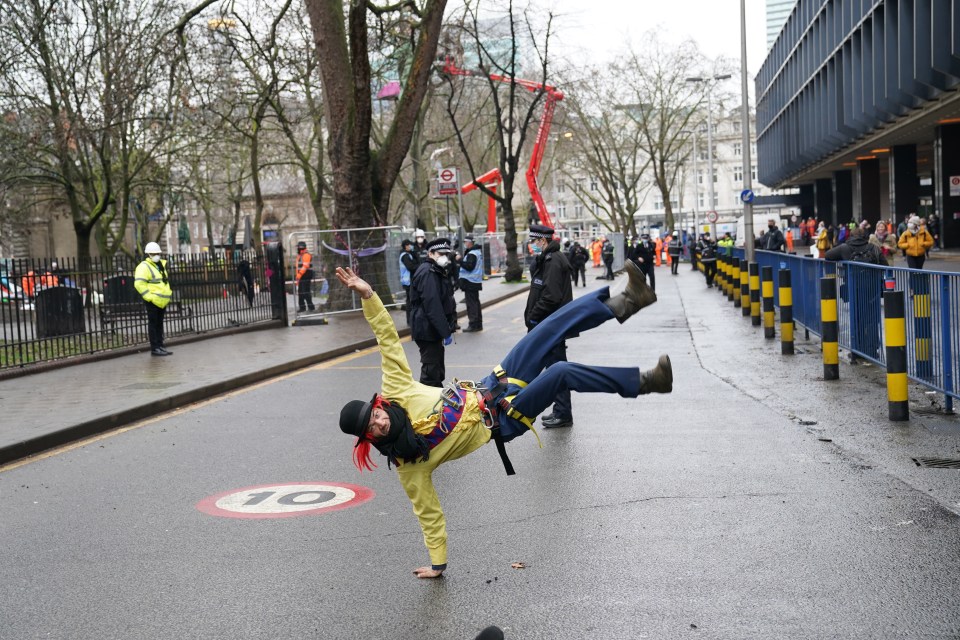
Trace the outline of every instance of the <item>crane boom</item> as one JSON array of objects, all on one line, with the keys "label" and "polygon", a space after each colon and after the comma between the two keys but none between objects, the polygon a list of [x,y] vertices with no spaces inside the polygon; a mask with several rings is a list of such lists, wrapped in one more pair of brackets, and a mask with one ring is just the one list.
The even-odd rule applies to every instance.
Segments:
[{"label": "crane boom", "polygon": [[[497,74],[490,74],[477,70],[467,70],[458,67],[451,56],[446,56],[441,72],[450,75],[487,78],[493,81],[517,85],[525,88],[534,93],[543,92],[545,96],[545,102],[526,175],[527,185],[540,221],[547,226],[555,227],[548,211],[539,188],[539,174],[551,127],[556,104],[563,99],[564,94],[553,86],[538,82]],[[461,193],[467,193],[483,185],[495,190],[502,179],[499,169],[494,169],[478,177],[471,183],[461,188]],[[488,208],[488,231],[494,231],[496,227],[495,205],[492,200]]]}]

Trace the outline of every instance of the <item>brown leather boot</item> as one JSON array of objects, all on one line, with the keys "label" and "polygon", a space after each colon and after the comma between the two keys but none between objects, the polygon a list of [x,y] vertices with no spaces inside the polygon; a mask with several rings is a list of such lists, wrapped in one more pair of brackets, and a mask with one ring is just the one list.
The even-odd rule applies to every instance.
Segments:
[{"label": "brown leather boot", "polygon": [[673,379],[671,362],[668,355],[661,355],[656,367],[641,374],[640,389],[640,395],[655,393],[670,393],[672,390],[672,383]]},{"label": "brown leather boot", "polygon": [[627,260],[624,269],[628,276],[628,283],[624,292],[616,296],[612,296],[604,302],[613,312],[617,320],[622,324],[630,317],[641,309],[652,304],[657,301],[656,293],[647,285],[645,276],[640,269],[632,260]]}]

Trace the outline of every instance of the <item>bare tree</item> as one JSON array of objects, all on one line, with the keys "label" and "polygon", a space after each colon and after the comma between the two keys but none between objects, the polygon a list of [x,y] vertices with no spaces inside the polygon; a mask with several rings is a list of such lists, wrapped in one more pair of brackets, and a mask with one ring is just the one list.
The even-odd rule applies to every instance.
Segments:
[{"label": "bare tree", "polygon": [[130,195],[136,181],[157,164],[152,157],[162,135],[150,134],[149,122],[159,113],[167,113],[175,74],[171,73],[170,38],[164,29],[175,21],[172,4],[135,0],[27,0],[0,5],[1,38],[4,64],[0,70],[0,98],[4,111],[13,115],[19,125],[11,129],[18,136],[14,146],[20,156],[14,182],[22,188],[34,187],[69,210],[77,240],[77,258],[82,262],[89,260],[91,235],[106,214],[110,224],[123,229],[130,214]]},{"label": "bare tree", "polygon": [[617,84],[631,88],[632,100],[619,106],[621,113],[632,122],[640,135],[641,148],[649,160],[654,186],[659,192],[665,206],[665,221],[667,228],[674,228],[672,197],[680,169],[689,154],[689,136],[684,131],[696,120],[705,97],[685,79],[697,74],[704,64],[704,59],[693,42],[686,42],[673,49],[660,42],[655,33],[651,32],[644,37],[642,49],[632,48],[625,63],[611,66],[611,74]]},{"label": "bare tree", "polygon": [[577,163],[573,164],[568,157],[561,160],[561,173],[572,183],[580,179],[585,170],[597,183],[598,190],[574,189],[574,197],[595,214],[595,218],[608,229],[637,235],[635,215],[652,184],[647,175],[651,163],[650,158],[644,151],[644,141],[641,128],[636,121],[625,114],[623,106],[630,88],[619,84],[618,79],[600,68],[588,68],[579,82],[571,82],[572,90],[568,92],[568,116],[566,123],[571,135],[567,147],[572,145]]},{"label": "bare tree", "polygon": [[[306,0],[320,67],[327,116],[328,150],[333,176],[334,226],[338,228],[382,225],[388,220],[389,202],[393,186],[408,150],[418,115],[426,93],[439,38],[446,0],[406,0],[388,5],[378,5],[360,0],[345,3],[340,0]],[[397,13],[406,29],[411,50],[408,72],[388,130],[377,149],[371,149],[371,127],[372,111],[370,45],[370,17]]]},{"label": "bare tree", "polygon": [[[507,267],[504,275],[507,281],[517,281],[523,276],[523,267],[517,258],[517,234],[514,207],[515,185],[524,151],[524,146],[543,107],[549,86],[549,65],[548,48],[551,36],[552,14],[548,14],[542,32],[529,12],[517,12],[512,1],[508,1],[498,26],[485,20],[482,25],[475,6],[466,5],[465,17],[460,26],[464,51],[478,61],[478,69],[459,75],[475,75],[486,79],[497,130],[494,138],[499,156],[497,163],[502,189],[495,192],[478,180],[482,174],[481,167],[471,155],[465,135],[466,125],[458,116],[459,102],[463,94],[463,84],[471,79],[455,81],[455,76],[449,75],[450,88],[447,98],[447,112],[456,133],[459,146],[467,164],[471,180],[479,185],[479,189],[497,201],[503,212]],[[522,61],[520,57],[521,39],[530,43],[535,59],[536,81],[521,81]],[[507,42],[506,48],[491,49],[490,27],[504,31],[496,42]],[[529,218],[525,211],[522,219]]]}]

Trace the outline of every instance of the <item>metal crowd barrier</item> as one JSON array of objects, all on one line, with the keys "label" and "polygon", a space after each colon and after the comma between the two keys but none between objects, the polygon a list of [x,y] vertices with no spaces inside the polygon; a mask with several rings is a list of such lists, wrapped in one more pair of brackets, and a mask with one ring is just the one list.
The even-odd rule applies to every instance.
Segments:
[{"label": "metal crowd barrier", "polygon": [[[842,348],[883,367],[887,367],[884,343],[883,290],[903,291],[906,299],[907,373],[910,379],[944,395],[946,410],[952,410],[953,398],[960,398],[960,273],[955,273],[882,266],[853,262],[832,262],[810,257],[766,251],[755,251],[758,265],[791,271],[794,321],[815,335],[822,337],[820,314],[820,278],[836,276],[839,332],[839,343]],[[732,255],[744,260],[743,249],[734,249]],[[774,276],[774,287],[778,287],[778,279]],[[780,295],[775,294],[778,308]]]},{"label": "metal crowd barrier", "polygon": [[[95,258],[81,265],[74,257],[45,260],[0,259],[0,370],[148,343],[146,308],[134,287],[134,272],[141,260],[123,256]],[[271,302],[265,259],[251,252],[233,252],[229,257],[204,254],[179,254],[166,257],[173,297],[165,316],[165,333],[168,338],[215,331],[279,318],[278,311]]]}]

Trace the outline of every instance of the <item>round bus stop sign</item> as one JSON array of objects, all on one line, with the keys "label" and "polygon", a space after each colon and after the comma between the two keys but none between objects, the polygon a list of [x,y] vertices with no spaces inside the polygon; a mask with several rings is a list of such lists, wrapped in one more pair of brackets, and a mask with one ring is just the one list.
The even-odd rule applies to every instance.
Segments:
[{"label": "round bus stop sign", "polygon": [[359,505],[372,499],[375,494],[371,489],[351,484],[327,482],[309,482],[260,485],[231,490],[205,498],[195,505],[198,510],[209,515],[234,518],[251,519],[282,518],[316,514]]}]

